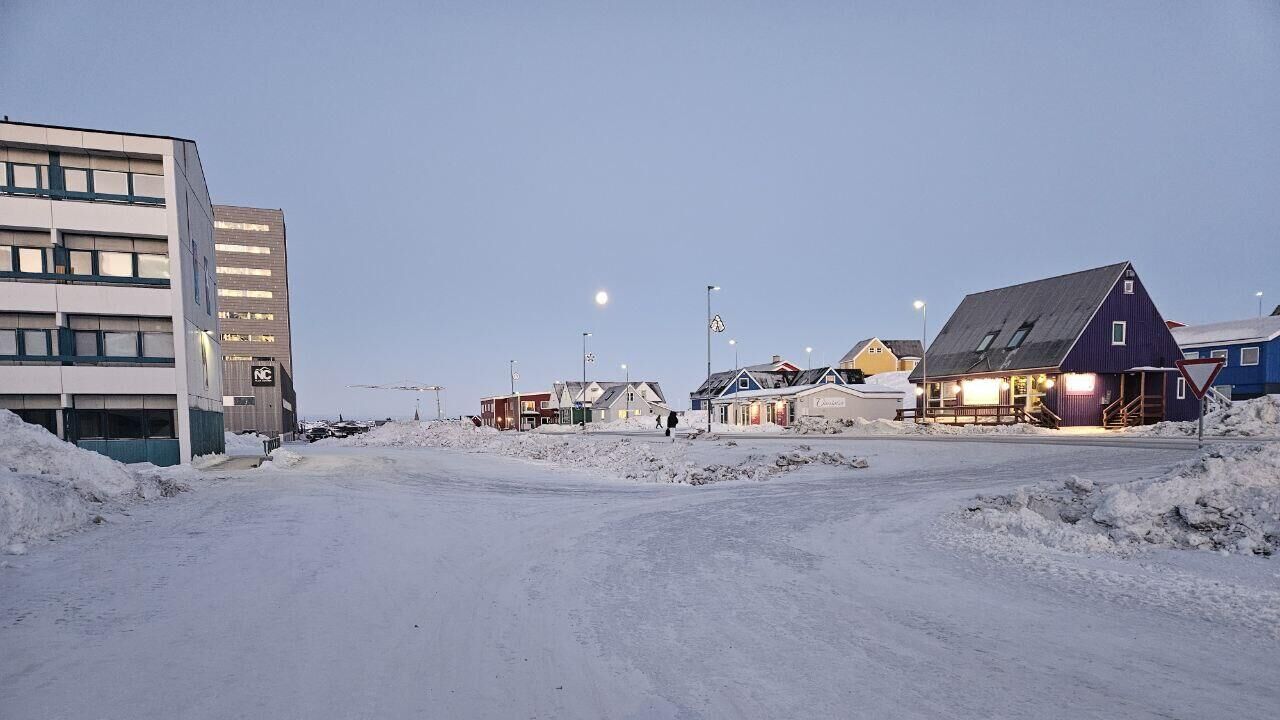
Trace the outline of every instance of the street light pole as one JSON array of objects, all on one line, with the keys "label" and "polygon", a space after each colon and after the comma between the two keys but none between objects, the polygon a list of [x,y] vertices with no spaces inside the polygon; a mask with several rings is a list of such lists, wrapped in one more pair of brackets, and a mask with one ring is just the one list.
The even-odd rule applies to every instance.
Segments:
[{"label": "street light pole", "polygon": [[587,410],[587,376],[586,372],[587,358],[587,338],[593,334],[589,332],[582,332],[583,345],[582,364],[582,413],[580,416],[581,427],[585,432],[585,422]]},{"label": "street light pole", "polygon": [[812,347],[806,347],[805,351],[807,355],[807,365],[808,365],[807,369],[812,370],[812,365],[811,356],[813,349]]},{"label": "street light pole", "polygon": [[922,397],[922,406],[923,416],[927,421],[927,413],[929,398],[929,389],[927,377],[927,303],[920,300],[914,301],[914,307],[922,311],[922,355],[921,359],[922,371],[922,386],[924,391]]},{"label": "street light pole", "polygon": [[630,408],[631,388],[629,382],[629,372],[628,365],[624,363],[620,368],[624,370],[625,376],[625,380],[626,386],[624,391],[627,393],[626,402],[626,417],[630,419]]},{"label": "street light pole", "polygon": [[[720,289],[719,286],[707,285],[706,306],[707,306],[706,325],[707,361],[707,377],[709,378],[712,373],[711,354],[711,322],[712,318],[711,309],[711,293]],[[710,397],[704,400],[707,423],[707,432],[710,433],[711,429],[711,410]]]},{"label": "street light pole", "polygon": [[1261,291],[1256,292],[1256,296],[1258,299],[1258,317],[1261,318],[1263,311],[1263,292]]},{"label": "street light pole", "polygon": [[[729,344],[734,347],[735,359],[734,364],[735,376],[740,369],[738,350],[736,339],[730,339]],[[735,390],[733,408],[734,412],[734,424],[738,424],[739,409],[738,394]]]},{"label": "street light pole", "polygon": [[509,372],[511,383],[511,391],[515,400],[516,422],[516,427],[517,431],[522,430],[522,410],[519,399],[519,395],[516,393],[515,382],[516,378],[514,370],[515,359],[509,361]]}]

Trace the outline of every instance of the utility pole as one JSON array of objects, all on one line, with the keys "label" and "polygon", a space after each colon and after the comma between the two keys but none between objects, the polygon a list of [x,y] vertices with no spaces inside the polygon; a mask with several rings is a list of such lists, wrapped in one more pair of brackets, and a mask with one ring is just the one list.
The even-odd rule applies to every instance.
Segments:
[{"label": "utility pole", "polygon": [[523,430],[523,424],[522,409],[520,403],[520,399],[517,393],[515,384],[517,376],[514,370],[515,359],[509,361],[509,372],[511,383],[511,392],[515,402],[516,428],[518,432]]},{"label": "utility pole", "polygon": [[631,416],[630,409],[630,404],[632,389],[629,383],[629,372],[628,365],[624,363],[620,368],[624,370],[625,376],[625,381],[626,385],[625,390],[627,394],[626,399],[626,416],[628,420]]},{"label": "utility pole", "polygon": [[923,394],[922,415],[926,421],[928,417],[929,391],[927,371],[927,303],[921,300],[917,300],[913,304],[915,308],[922,311],[922,358],[921,356]]},{"label": "utility pole", "polygon": [[[712,317],[711,310],[711,292],[720,290],[719,286],[711,285],[707,285],[706,306],[707,311],[706,320],[707,366],[707,372],[706,377],[709,378],[712,373],[711,352]],[[706,426],[708,434],[711,430],[711,408],[710,397],[703,401],[707,421]]]},{"label": "utility pole", "polygon": [[581,427],[585,432],[586,415],[588,411],[587,406],[587,339],[593,334],[589,332],[582,332],[582,339],[583,343],[582,362],[582,413],[580,417]]}]

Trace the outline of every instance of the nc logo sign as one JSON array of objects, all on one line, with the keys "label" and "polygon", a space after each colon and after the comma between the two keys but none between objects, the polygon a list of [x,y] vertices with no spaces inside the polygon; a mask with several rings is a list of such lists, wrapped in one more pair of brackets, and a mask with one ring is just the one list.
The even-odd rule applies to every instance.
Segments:
[{"label": "nc logo sign", "polygon": [[253,386],[274,386],[276,380],[274,366],[268,365],[255,365],[251,367],[251,381]]}]

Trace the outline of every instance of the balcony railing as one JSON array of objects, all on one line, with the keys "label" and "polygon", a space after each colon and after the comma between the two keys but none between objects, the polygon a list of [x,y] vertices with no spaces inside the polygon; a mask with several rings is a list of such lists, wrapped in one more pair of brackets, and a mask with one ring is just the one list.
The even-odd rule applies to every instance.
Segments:
[{"label": "balcony railing", "polygon": [[124,171],[66,167],[58,165],[11,162],[0,162],[0,193],[74,200],[81,200],[164,206],[164,179],[162,175]]}]

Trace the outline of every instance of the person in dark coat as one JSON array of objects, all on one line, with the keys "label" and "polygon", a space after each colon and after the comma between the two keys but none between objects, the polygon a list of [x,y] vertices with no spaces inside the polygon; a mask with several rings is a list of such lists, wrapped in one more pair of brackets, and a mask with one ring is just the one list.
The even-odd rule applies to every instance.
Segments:
[{"label": "person in dark coat", "polygon": [[663,429],[664,425],[664,420],[663,416],[659,413],[655,414],[656,422],[656,429]]},{"label": "person in dark coat", "polygon": [[671,436],[671,431],[678,425],[678,417],[675,411],[670,411],[667,417],[667,423],[666,436]]}]

